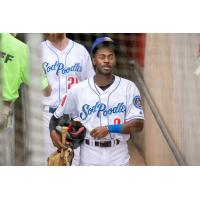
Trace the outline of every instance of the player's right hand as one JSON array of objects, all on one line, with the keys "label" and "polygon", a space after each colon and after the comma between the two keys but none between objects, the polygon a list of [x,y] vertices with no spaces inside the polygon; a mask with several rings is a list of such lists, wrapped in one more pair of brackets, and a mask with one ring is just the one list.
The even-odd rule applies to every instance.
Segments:
[{"label": "player's right hand", "polygon": [[67,146],[63,145],[61,141],[61,136],[55,131],[57,130],[52,130],[50,134],[52,141],[54,146],[58,148],[59,151],[61,151],[61,149],[67,149]]},{"label": "player's right hand", "polygon": [[106,126],[99,126],[101,127],[97,127],[93,129],[90,133],[91,136],[97,139],[100,139],[104,137],[108,134],[108,130]]},{"label": "player's right hand", "polygon": [[3,102],[3,108],[4,109],[0,110],[0,129],[2,129],[7,128],[8,122],[8,118],[11,112],[12,112],[11,109],[11,102]]}]

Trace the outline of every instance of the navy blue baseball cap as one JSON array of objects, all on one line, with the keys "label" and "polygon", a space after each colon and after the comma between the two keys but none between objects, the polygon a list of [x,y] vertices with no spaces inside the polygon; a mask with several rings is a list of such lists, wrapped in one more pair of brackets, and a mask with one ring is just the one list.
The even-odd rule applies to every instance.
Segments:
[{"label": "navy blue baseball cap", "polygon": [[114,47],[113,49],[115,52],[116,54],[118,51],[118,44],[111,39],[110,37],[104,36],[105,37],[100,37],[95,40],[92,46],[91,50],[91,54],[95,54],[93,53],[99,48],[106,46],[110,46]]}]

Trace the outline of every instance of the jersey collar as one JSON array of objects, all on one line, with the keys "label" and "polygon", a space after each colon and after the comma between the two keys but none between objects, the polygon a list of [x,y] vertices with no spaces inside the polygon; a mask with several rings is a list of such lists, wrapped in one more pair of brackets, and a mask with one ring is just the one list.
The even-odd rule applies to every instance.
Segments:
[{"label": "jersey collar", "polygon": [[121,80],[121,78],[115,75],[115,79],[111,86],[110,86],[105,90],[103,90],[95,84],[94,79],[94,77],[92,77],[89,79],[90,85],[91,85],[93,90],[99,95],[111,94],[118,86]]},{"label": "jersey collar", "polygon": [[56,52],[57,55],[60,55],[65,54],[69,51],[71,50],[73,43],[73,41],[69,39],[68,38],[68,43],[66,47],[66,48],[61,51],[54,47],[50,41],[48,40],[46,40],[46,42],[47,46],[55,52]]}]

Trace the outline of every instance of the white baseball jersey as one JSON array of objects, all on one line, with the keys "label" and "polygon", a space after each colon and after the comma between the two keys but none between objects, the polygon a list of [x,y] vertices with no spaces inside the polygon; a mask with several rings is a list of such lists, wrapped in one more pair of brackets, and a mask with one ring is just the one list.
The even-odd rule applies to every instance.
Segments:
[{"label": "white baseball jersey", "polygon": [[[111,125],[116,124],[122,124],[127,121],[134,119],[144,119],[144,115],[143,110],[141,106],[141,101],[140,94],[138,89],[134,83],[126,79],[115,76],[115,80],[111,86],[104,91],[95,84],[93,76],[90,78],[73,87],[65,97],[64,97],[62,102],[54,114],[57,118],[61,116],[64,107],[64,114],[71,114],[72,118],[77,118],[83,123],[87,130],[86,138],[91,138],[90,134],[91,130],[99,126]],[[112,133],[106,136],[106,139],[117,138],[121,141],[126,141],[130,138],[130,134],[120,134]]]},{"label": "white baseball jersey", "polygon": [[[71,88],[71,87],[79,82],[84,80],[95,74],[92,64],[90,56],[88,52],[85,47],[71,40],[68,40],[68,45],[64,50],[60,51],[53,46],[50,41],[46,40],[47,41],[42,42],[42,46],[43,56],[42,65],[43,69],[47,75],[48,81],[52,88],[52,92],[50,97],[44,97],[43,99],[44,111],[43,120],[45,148],[44,163],[45,165],[46,160],[50,153],[56,150],[52,143],[49,133],[49,122],[52,115],[49,111],[49,107],[56,108],[59,104],[61,99]],[[76,148],[74,160],[73,158],[74,165],[78,165],[79,159],[79,149]]]},{"label": "white baseball jersey", "polygon": [[43,69],[47,75],[48,81],[52,88],[52,92],[50,97],[44,97],[43,101],[43,105],[54,107],[58,106],[64,94],[75,84],[86,79],[95,74],[91,61],[90,56],[88,52],[85,47],[69,39],[67,47],[64,50],[60,51],[53,46],[50,41],[46,40],[47,41],[42,42],[42,46],[43,56],[42,65]]}]

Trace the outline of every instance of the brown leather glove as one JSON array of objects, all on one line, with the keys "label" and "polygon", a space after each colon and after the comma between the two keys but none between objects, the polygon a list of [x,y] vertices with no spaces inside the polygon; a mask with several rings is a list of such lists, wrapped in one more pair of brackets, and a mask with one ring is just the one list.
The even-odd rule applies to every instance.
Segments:
[{"label": "brown leather glove", "polygon": [[65,150],[64,149],[63,156],[61,151],[56,151],[51,154],[50,155],[48,158],[48,166],[71,166],[74,155],[74,154],[73,150],[70,147]]},{"label": "brown leather glove", "polygon": [[[68,131],[66,139],[66,143],[72,148],[74,149],[78,148],[83,141],[85,137],[86,131],[86,129],[80,121],[75,121],[72,119],[67,115],[63,115],[59,120],[58,125],[56,129],[57,133],[59,134],[61,131],[58,130],[62,128],[60,127],[68,127]],[[56,142],[59,145],[57,146],[61,146],[59,141],[57,139]],[[59,129],[58,127],[59,125]]]},{"label": "brown leather glove", "polygon": [[52,140],[54,144],[58,145],[60,150],[58,150],[54,152],[49,156],[47,161],[49,166],[69,166],[73,163],[72,162],[74,155],[73,149],[68,145],[64,145],[66,144],[66,136],[68,133],[68,127],[61,127],[61,136],[55,132],[55,134],[52,130],[51,134]]}]

